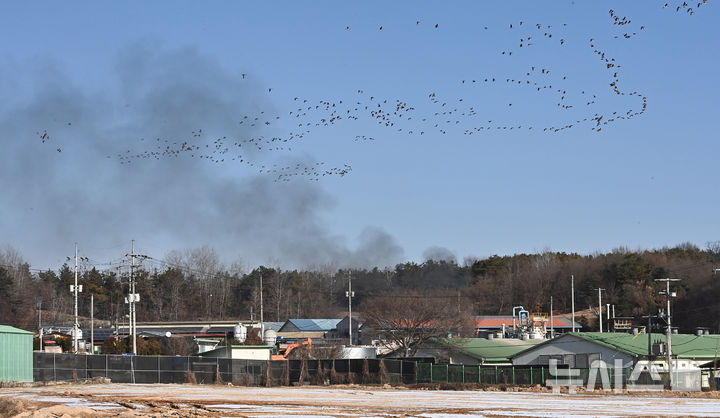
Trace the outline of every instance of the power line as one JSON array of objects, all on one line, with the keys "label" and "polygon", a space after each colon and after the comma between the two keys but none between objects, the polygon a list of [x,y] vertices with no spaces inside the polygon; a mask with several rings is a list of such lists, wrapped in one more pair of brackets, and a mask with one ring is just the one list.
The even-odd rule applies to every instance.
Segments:
[{"label": "power line", "polygon": [[10,269],[19,271],[24,269],[26,268],[28,271],[33,272],[43,273],[49,271],[51,270],[46,270],[31,268],[29,267],[23,267],[27,265],[26,264],[20,265],[21,266],[15,265],[0,264],[0,268]]}]

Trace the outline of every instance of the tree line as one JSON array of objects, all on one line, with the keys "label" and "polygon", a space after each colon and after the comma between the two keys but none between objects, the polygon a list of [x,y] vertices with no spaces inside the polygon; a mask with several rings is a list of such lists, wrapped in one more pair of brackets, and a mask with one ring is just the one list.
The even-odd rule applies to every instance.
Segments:
[{"label": "tree line", "polygon": [[[656,313],[665,306],[664,296],[657,294],[663,285],[653,280],[669,277],[682,279],[676,285],[677,297],[673,302],[673,322],[684,332],[692,332],[697,327],[706,327],[720,333],[720,270],[720,245],[719,241],[710,243],[703,249],[689,243],[653,250],[615,249],[609,252],[586,255],[548,251],[464,260],[463,264],[452,260],[428,260],[422,263],[408,262],[389,268],[338,269],[331,266],[289,270],[264,265],[245,272],[241,265],[223,266],[214,250],[208,247],[172,253],[162,260],[145,260],[132,271],[141,300],[137,306],[137,321],[166,321],[260,319],[260,282],[262,286],[264,321],[284,321],[289,318],[333,318],[343,316],[347,309],[346,289],[351,278],[354,293],[353,304],[362,315],[364,309],[370,317],[374,308],[400,297],[422,299],[426,305],[436,305],[438,312],[453,311],[455,315],[510,314],[513,306],[521,305],[530,311],[549,312],[551,295],[555,314],[571,311],[571,274],[574,278],[576,310],[597,309],[599,288],[604,289],[602,302],[614,305],[616,316],[638,317]],[[66,263],[56,270],[35,271],[16,250],[9,248],[0,252],[0,316],[2,323],[30,330],[36,329],[40,312],[43,324],[72,325],[73,299],[69,286],[74,282],[74,268]],[[90,317],[90,294],[94,295],[94,318],[107,324],[123,324],[128,308],[125,302],[130,275],[129,260],[104,268],[82,262],[78,279],[84,288],[79,300],[79,315]],[[591,321],[584,324],[588,330],[597,326]]]}]

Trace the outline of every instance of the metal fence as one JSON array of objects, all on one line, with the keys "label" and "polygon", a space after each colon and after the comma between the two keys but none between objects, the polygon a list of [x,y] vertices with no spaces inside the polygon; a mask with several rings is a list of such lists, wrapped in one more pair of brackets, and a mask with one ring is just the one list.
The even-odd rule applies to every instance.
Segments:
[{"label": "metal fence", "polygon": [[[590,380],[601,386],[602,382],[599,376],[592,376],[591,369],[573,369],[573,376],[566,366],[558,366],[559,373],[551,374],[549,366],[505,366],[438,364],[397,359],[362,359],[288,360],[280,361],[246,360],[192,356],[144,356],[67,354],[34,352],[34,381],[67,381],[91,379],[99,377],[109,378],[112,382],[125,383],[197,383],[201,384],[226,383],[249,386],[316,385],[356,383],[361,384],[415,384],[420,383],[541,385],[562,385],[587,386]],[[647,371],[631,378],[631,368],[618,369],[607,368],[608,384],[614,388],[619,382],[622,386],[658,384]],[[700,385],[697,377],[693,374],[692,379],[685,377],[680,387]],[[659,372],[663,384],[667,381],[667,373]],[[683,379],[674,379],[677,385]]]},{"label": "metal fence", "polygon": [[228,383],[251,386],[272,386],[302,384],[322,384],[359,383],[367,384],[398,383],[412,384],[417,382],[415,361],[369,359],[289,360],[279,361],[245,360],[191,356],[143,356],[42,353],[36,352],[33,357],[35,381],[65,381],[82,380],[103,377],[119,383]]},{"label": "metal fence", "polygon": [[417,363],[417,383],[468,383],[491,384],[515,384],[522,385],[545,384],[546,380],[550,375],[548,367],[525,367],[503,366],[441,364]]},{"label": "metal fence", "polygon": [[104,377],[120,383],[210,383],[229,382],[248,385],[260,385],[264,383],[267,366],[266,361],[240,360],[221,358],[187,357],[177,356],[134,356],[112,355],[84,355],[49,353],[34,353],[34,381],[63,381],[80,380]]},{"label": "metal fence", "polygon": [[286,368],[285,384],[335,384],[352,383],[373,384],[396,383],[412,384],[416,383],[416,362],[397,359],[328,359],[324,360],[291,360],[283,362],[271,362],[270,366],[273,370],[270,374],[273,379],[270,385],[283,384],[277,380],[282,366]]},{"label": "metal fence", "polygon": [[[591,377],[591,368],[574,368],[571,373],[569,368],[560,366],[557,368],[558,372],[553,374],[548,366],[512,366],[464,365],[417,363],[417,383],[463,383],[527,385],[562,385],[587,386],[589,381],[600,386],[602,382],[602,376],[596,375]],[[613,389],[617,383],[623,386],[637,385],[665,384],[667,380],[667,373],[659,372],[660,381],[653,380],[649,372],[643,372],[636,376],[632,376],[632,370],[628,368],[617,369],[607,368],[607,382]]]}]

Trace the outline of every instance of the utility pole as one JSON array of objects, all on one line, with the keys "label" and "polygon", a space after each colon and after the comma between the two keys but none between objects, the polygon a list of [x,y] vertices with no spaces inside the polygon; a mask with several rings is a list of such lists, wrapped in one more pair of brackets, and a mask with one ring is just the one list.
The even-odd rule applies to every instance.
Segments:
[{"label": "utility pole", "polygon": [[571,275],[571,300],[572,320],[572,332],[575,332],[575,314],[574,293],[574,275]]},{"label": "utility pole", "polygon": [[607,323],[606,326],[608,334],[610,331],[610,304],[606,302]]},{"label": "utility pole", "polygon": [[550,299],[550,324],[551,328],[550,337],[551,339],[554,338],[554,326],[553,307],[553,297],[551,294]]},{"label": "utility pole", "polygon": [[129,293],[126,301],[129,305],[129,328],[132,338],[132,350],[133,354],[137,355],[137,341],[136,318],[136,308],[135,304],[140,301],[140,297],[136,290],[135,275],[134,277],[135,261],[136,257],[147,258],[147,256],[135,253],[134,244],[134,240],[132,240],[131,253],[125,255],[131,257],[130,283],[129,284]]},{"label": "utility pole", "polygon": [[91,335],[90,354],[94,354],[94,294],[91,294],[90,314],[91,318]]},{"label": "utility pole", "polygon": [[78,250],[77,243],[75,243],[74,270],[74,285],[71,285],[71,290],[74,294],[74,314],[73,337],[73,352],[77,354],[78,350],[79,327],[78,316],[78,293],[82,291],[82,286],[78,286]]},{"label": "utility pole", "polygon": [[598,288],[598,292],[599,302],[598,308],[599,328],[599,332],[601,333],[603,332],[602,313],[602,308],[601,291],[605,290],[606,289]]},{"label": "utility pole", "polygon": [[349,314],[348,319],[349,319],[348,323],[349,327],[349,346],[353,346],[352,331],[352,298],[354,297],[354,293],[352,289],[351,283],[352,279],[350,271],[349,270],[347,274],[348,278],[348,291],[346,291],[346,296],[348,299],[348,304]]},{"label": "utility pole", "polygon": [[39,342],[39,351],[42,352],[43,350],[43,331],[41,319],[42,305],[42,300],[41,300],[37,302],[38,312],[38,320]]},{"label": "utility pole", "polygon": [[648,321],[647,327],[648,343],[648,358],[649,360],[652,356],[653,358],[652,347],[652,320],[653,316],[649,314],[648,315],[647,317]]},{"label": "utility pole", "polygon": [[672,387],[672,341],[671,343],[672,335],[671,320],[670,301],[671,297],[676,297],[676,292],[670,292],[670,282],[678,281],[681,279],[671,278],[667,278],[663,279],[655,279],[656,282],[666,282],[666,290],[658,293],[666,296],[667,311],[666,348],[666,359],[668,366],[668,381],[671,389]]},{"label": "utility pole", "polygon": [[262,273],[260,273],[260,326],[261,330],[260,335],[264,345],[264,320],[263,299],[263,280]]},{"label": "utility pole", "polygon": [[130,305],[131,311],[130,316],[132,335],[132,344],[133,354],[137,354],[136,325],[135,316],[136,312],[135,305],[135,298],[136,292],[134,275],[135,259],[134,240],[132,240],[131,247],[131,271],[130,280],[131,284],[130,295]]}]

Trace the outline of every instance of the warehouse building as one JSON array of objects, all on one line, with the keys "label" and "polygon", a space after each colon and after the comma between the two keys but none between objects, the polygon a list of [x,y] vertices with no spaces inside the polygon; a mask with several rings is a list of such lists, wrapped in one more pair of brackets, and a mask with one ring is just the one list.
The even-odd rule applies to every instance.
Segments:
[{"label": "warehouse building", "polygon": [[498,339],[470,338],[436,338],[426,342],[419,347],[415,356],[421,358],[433,358],[436,363],[474,365],[511,365],[511,357],[520,352],[540,344],[544,340]]},{"label": "warehouse building", "polygon": [[33,382],[33,333],[6,325],[0,325],[0,381],[27,382]]},{"label": "warehouse building", "polygon": [[[660,371],[667,370],[664,347],[666,339],[664,334],[652,334],[649,345],[647,334],[611,333],[588,332],[586,333],[569,333],[527,349],[514,355],[512,361],[514,365],[548,365],[550,360],[555,359],[560,364],[575,368],[587,368],[596,360],[601,360],[612,365],[616,359],[622,360],[623,366],[631,366],[650,359]],[[720,335],[703,335],[677,334],[672,336],[672,348],[673,366],[678,368],[699,367],[719,359]]]}]

